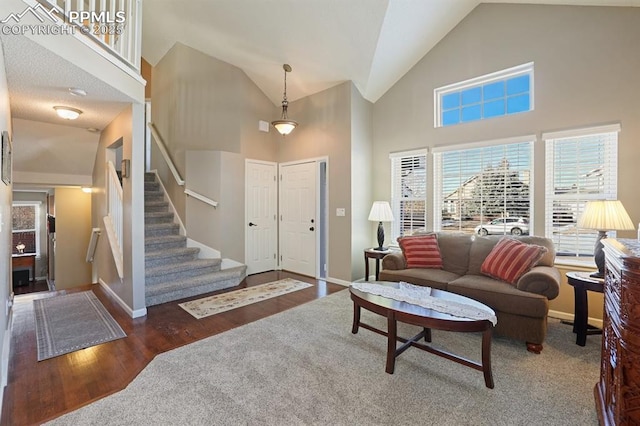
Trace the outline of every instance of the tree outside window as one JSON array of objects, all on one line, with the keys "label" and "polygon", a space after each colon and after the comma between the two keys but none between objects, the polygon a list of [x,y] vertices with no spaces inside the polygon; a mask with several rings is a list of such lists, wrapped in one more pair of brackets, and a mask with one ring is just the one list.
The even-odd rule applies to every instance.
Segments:
[{"label": "tree outside window", "polygon": [[12,206],[12,226],[13,230],[12,249],[12,254],[21,254],[19,248],[25,245],[21,252],[25,253],[38,254],[38,205],[34,204],[16,205]]}]

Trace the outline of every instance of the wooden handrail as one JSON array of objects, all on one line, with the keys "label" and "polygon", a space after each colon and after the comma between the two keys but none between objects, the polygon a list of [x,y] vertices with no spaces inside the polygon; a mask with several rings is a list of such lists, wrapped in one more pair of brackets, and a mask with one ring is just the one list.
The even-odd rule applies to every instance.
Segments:
[{"label": "wooden handrail", "polygon": [[148,126],[151,132],[152,138],[156,143],[165,161],[172,173],[176,182],[180,186],[184,186],[185,182],[180,175],[171,158],[166,148],[163,140],[155,126],[152,122],[148,122]]}]

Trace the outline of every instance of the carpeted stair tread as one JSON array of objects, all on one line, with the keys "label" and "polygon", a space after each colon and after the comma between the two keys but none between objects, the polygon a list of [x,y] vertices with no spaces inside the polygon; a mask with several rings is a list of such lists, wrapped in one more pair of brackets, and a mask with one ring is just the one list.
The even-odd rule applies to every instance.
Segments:
[{"label": "carpeted stair tread", "polygon": [[221,259],[198,259],[200,249],[186,246],[188,237],[179,234],[180,226],[174,222],[174,215],[155,173],[145,173],[144,180],[145,234],[145,279],[146,305],[150,306],[237,286],[241,283],[246,274],[246,265],[221,270]]},{"label": "carpeted stair tread", "polygon": [[246,272],[246,266],[242,266],[231,268],[212,273],[179,280],[174,280],[152,285],[147,285],[145,293],[146,297],[146,305],[150,306],[221,290],[237,286],[241,283],[245,276]]},{"label": "carpeted stair tread", "polygon": [[145,224],[173,222],[174,214],[170,212],[145,212]]},{"label": "carpeted stair tread", "polygon": [[159,223],[149,224],[145,225],[145,237],[157,237],[162,236],[177,235],[179,231],[179,225],[171,222],[172,223]]},{"label": "carpeted stair tread", "polygon": [[168,209],[169,203],[165,201],[160,200],[146,201],[145,199],[144,208],[145,212],[168,212]]},{"label": "carpeted stair tread", "polygon": [[200,250],[194,247],[181,247],[175,248],[153,251],[147,251],[145,254],[145,261],[147,262],[155,260],[164,260],[162,261],[170,260],[171,258],[191,256],[195,259],[198,254]]},{"label": "carpeted stair tread", "polygon": [[163,264],[145,269],[145,281],[147,286],[153,285],[168,281],[172,281],[194,277],[220,271],[221,259],[196,259],[185,262]]},{"label": "carpeted stair tread", "polygon": [[185,236],[179,235],[169,235],[167,236],[145,237],[145,251],[154,251],[173,248],[185,247],[187,239]]}]

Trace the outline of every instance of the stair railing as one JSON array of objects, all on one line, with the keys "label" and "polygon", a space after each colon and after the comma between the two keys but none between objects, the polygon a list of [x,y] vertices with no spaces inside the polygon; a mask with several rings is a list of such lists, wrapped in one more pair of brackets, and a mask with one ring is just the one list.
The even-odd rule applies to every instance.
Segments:
[{"label": "stair railing", "polygon": [[168,152],[165,145],[164,141],[155,126],[152,122],[148,122],[148,126],[151,132],[152,139],[154,140],[165,162],[169,168],[176,182],[180,186],[184,186],[186,182],[182,178]]},{"label": "stair railing", "polygon": [[[182,178],[169,154],[163,139],[155,126],[152,122],[148,122],[148,125],[152,138],[155,142],[165,162],[169,168],[176,182],[180,186],[185,186],[185,180]],[[197,192],[187,188],[183,189],[185,194],[213,207],[217,209],[218,202]]]},{"label": "stair railing", "polygon": [[122,187],[114,165],[110,160],[107,164],[107,215],[103,219],[105,226],[105,230],[108,238],[118,274],[121,279],[124,277],[123,264],[123,200]]},{"label": "stair railing", "polygon": [[50,9],[55,9],[59,18],[66,24],[73,26],[75,34],[80,34],[102,49],[110,53],[135,71],[140,71],[141,55],[142,0],[22,0],[34,8],[36,2]]}]

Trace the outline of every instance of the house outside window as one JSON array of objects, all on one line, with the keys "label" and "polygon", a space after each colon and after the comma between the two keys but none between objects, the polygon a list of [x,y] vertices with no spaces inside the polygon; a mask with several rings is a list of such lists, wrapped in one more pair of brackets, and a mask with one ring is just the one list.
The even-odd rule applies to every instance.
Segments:
[{"label": "house outside window", "polygon": [[533,63],[528,63],[522,65],[438,88],[434,90],[435,114],[435,127],[442,127],[518,113],[534,110]]},{"label": "house outside window", "polygon": [[619,125],[611,125],[591,128],[549,133],[541,135],[545,141],[546,157],[545,219],[546,225],[546,236],[554,241],[558,256],[592,256],[597,235],[596,231],[577,228],[577,222],[589,200],[612,200],[617,198],[617,152]]},{"label": "house outside window", "polygon": [[390,154],[392,188],[391,205],[394,216],[392,224],[392,238],[391,245],[397,245],[396,239],[401,236],[411,235],[426,230],[426,174],[427,170],[426,163],[426,150]]},{"label": "house outside window", "polygon": [[35,203],[14,203],[12,207],[12,254],[20,254],[20,250],[16,247],[24,245],[23,253],[29,253],[39,255],[39,205]]},{"label": "house outside window", "polygon": [[526,136],[521,138],[434,149],[434,229],[441,231],[455,231],[482,235],[497,234],[525,235],[533,232],[530,221],[533,203],[531,186],[533,179],[532,169],[534,136]]}]

